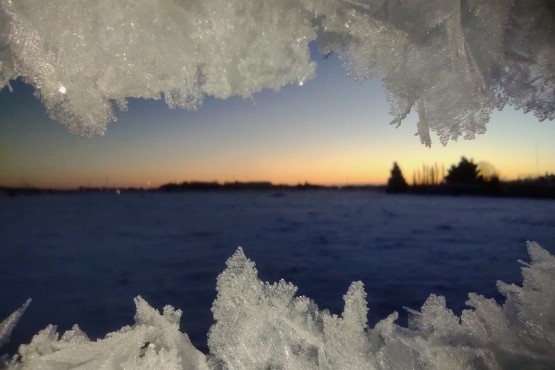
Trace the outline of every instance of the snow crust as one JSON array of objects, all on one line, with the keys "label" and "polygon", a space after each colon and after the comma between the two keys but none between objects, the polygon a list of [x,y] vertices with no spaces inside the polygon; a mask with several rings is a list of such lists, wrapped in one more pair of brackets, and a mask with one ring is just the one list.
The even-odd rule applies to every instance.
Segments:
[{"label": "snow crust", "polygon": [[[5,369],[293,369],[552,369],[555,365],[555,257],[534,242],[527,242],[531,263],[522,262],[523,286],[498,282],[498,289],[507,298],[502,307],[493,300],[470,292],[467,307],[459,317],[447,308],[445,297],[431,295],[419,311],[408,309],[411,314],[407,328],[396,325],[397,313],[393,313],[371,328],[366,327],[368,309],[365,291],[362,282],[353,282],[344,296],[345,305],[341,317],[320,309],[306,296],[295,297],[297,287],[282,280],[276,283],[263,282],[259,280],[254,262],[248,259],[240,247],[227,262],[227,268],[217,279],[217,297],[212,308],[215,322],[208,335],[210,353],[205,355],[194,348],[186,335],[178,330],[182,311],[166,305],[161,314],[140,297],[135,298],[136,309],[135,324],[106,335],[103,339],[91,340],[76,325],[60,337],[55,326],[50,325],[38,333],[29,344],[20,346],[19,354],[4,362]],[[22,314],[28,302],[3,322],[1,328]]]},{"label": "snow crust", "polygon": [[338,54],[350,75],[357,79],[380,78],[388,92],[394,124],[399,125],[412,109],[418,113],[418,134],[425,145],[431,145],[430,131],[435,132],[443,144],[460,137],[471,138],[484,132],[492,111],[509,104],[526,112],[532,112],[541,120],[555,118],[555,8],[550,1],[476,0],[299,0],[203,0],[170,1],[162,0],[97,0],[53,0],[46,2],[31,0],[0,0],[0,89],[9,85],[9,81],[20,78],[32,85],[53,118],[62,122],[74,132],[84,136],[103,134],[109,122],[116,120],[116,107],[125,110],[128,98],[165,99],[168,106],[196,109],[207,95],[225,99],[234,95],[248,97],[265,88],[277,90],[287,84],[302,84],[315,75],[316,63],[310,57],[309,45],[316,41],[323,55]]}]

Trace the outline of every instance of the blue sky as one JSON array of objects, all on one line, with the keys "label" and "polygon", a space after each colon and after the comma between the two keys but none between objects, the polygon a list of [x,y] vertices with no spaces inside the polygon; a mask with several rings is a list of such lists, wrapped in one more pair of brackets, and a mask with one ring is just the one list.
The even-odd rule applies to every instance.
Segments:
[{"label": "blue sky", "polygon": [[493,115],[486,134],[469,141],[460,139],[443,147],[433,135],[432,148],[424,147],[415,134],[417,117],[412,113],[399,128],[390,126],[389,106],[379,81],[356,82],[346,75],[339,61],[332,56],[326,60],[316,57],[318,64],[317,77],[301,86],[286,86],[280,92],[264,91],[249,99],[235,98],[220,100],[208,97],[197,111],[170,109],[161,101],[131,100],[127,112],[118,112],[118,121],[112,124],[104,136],[86,139],[72,135],[64,126],[50,119],[30,87],[20,82],[13,82],[13,93],[6,89],[0,92],[0,185],[73,188],[80,186],[156,186],[164,183],[196,180],[203,181],[268,181],[292,184],[303,182],[326,184],[342,184],[385,183],[393,161],[397,161],[409,182],[413,172],[424,164],[449,166],[459,161],[461,156],[491,163],[505,179],[555,172],[555,122],[538,122],[533,115],[515,111],[510,106]]}]

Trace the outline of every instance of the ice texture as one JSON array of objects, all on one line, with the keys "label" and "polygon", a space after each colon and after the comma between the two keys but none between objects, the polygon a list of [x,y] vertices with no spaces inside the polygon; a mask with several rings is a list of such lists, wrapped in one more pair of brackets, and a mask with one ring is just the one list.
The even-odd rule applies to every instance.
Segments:
[{"label": "ice texture", "polygon": [[[528,242],[531,263],[522,262],[523,284],[519,286],[498,282],[498,289],[507,298],[503,305],[474,293],[469,294],[468,307],[459,317],[448,308],[444,297],[431,295],[419,310],[409,309],[410,315],[408,328],[396,324],[397,312],[393,313],[370,328],[366,327],[368,310],[365,291],[362,282],[353,282],[344,296],[345,305],[341,317],[321,309],[309,298],[295,295],[297,287],[282,280],[276,283],[263,282],[258,278],[255,263],[248,259],[240,247],[227,262],[227,267],[217,280],[217,296],[212,309],[215,321],[208,335],[210,353],[206,355],[195,349],[185,334],[178,331],[182,311],[166,305],[161,314],[140,297],[135,298],[136,309],[135,324],[108,334],[105,338],[92,341],[76,325],[60,337],[53,324],[39,332],[29,344],[20,346],[19,353],[3,363],[5,369],[251,369],[498,369],[555,369],[555,257],[534,242]],[[22,314],[28,302],[9,317],[8,323]]]},{"label": "ice texture", "polygon": [[205,357],[202,353],[194,348],[186,334],[179,332],[179,322],[182,312],[170,306],[165,306],[162,314],[148,305],[140,296],[134,300],[136,305],[135,325],[125,326],[117,332],[107,334],[105,338],[92,341],[76,325],[60,337],[55,325],[50,325],[35,335],[30,343],[19,347],[19,354],[5,364],[7,369],[39,369],[43,370],[88,369],[92,370],[105,369],[131,370],[140,369],[166,369],[170,370],[185,369],[207,369]]},{"label": "ice texture", "polygon": [[29,305],[32,299],[28,299],[23,305],[4,320],[0,324],[0,347],[8,341],[12,331]]},{"label": "ice texture", "polygon": [[207,95],[225,99],[234,95],[248,97],[265,88],[278,90],[286,84],[301,83],[315,75],[316,63],[310,59],[309,43],[316,42],[324,56],[334,52],[342,60],[349,74],[358,79],[380,78],[388,93],[394,125],[399,125],[412,109],[418,113],[417,131],[423,144],[431,145],[430,131],[435,132],[443,144],[460,137],[471,138],[484,132],[492,111],[509,104],[526,112],[533,112],[540,120],[555,119],[555,7],[551,1],[475,0],[268,0],[188,0],[176,1],[154,0],[53,0],[46,2],[31,0],[0,0],[0,89],[9,85],[9,81],[20,78],[33,86],[51,115],[80,135],[87,136],[104,133],[109,122],[116,119],[116,108],[125,109],[128,98],[164,99],[170,107],[197,108]]}]

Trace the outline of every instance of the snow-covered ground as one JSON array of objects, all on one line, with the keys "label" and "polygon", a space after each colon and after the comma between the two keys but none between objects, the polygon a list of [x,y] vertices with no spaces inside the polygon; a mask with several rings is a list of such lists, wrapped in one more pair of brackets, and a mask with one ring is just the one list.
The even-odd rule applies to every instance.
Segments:
[{"label": "snow-covered ground", "polygon": [[131,323],[135,310],[133,298],[140,295],[156,309],[168,304],[183,310],[181,331],[186,332],[196,347],[207,353],[207,332],[213,322],[211,307],[216,296],[216,277],[226,268],[225,261],[241,246],[249,259],[255,261],[261,280],[274,282],[282,278],[299,287],[297,294],[309,296],[321,308],[341,315],[344,306],[343,297],[352,281],[361,280],[368,295],[368,319],[370,327],[394,311],[400,314],[399,323],[406,325],[406,307],[419,309],[430,294],[445,296],[449,308],[459,315],[471,291],[501,300],[496,288],[496,280],[521,284],[522,278],[518,259],[529,261],[525,240],[535,240],[552,254],[555,250],[555,202],[524,199],[505,199],[462,197],[393,196],[378,193],[334,191],[285,192],[202,192],[180,193],[58,195],[0,198],[0,319],[5,318],[31,296],[33,301],[1,352],[15,353],[19,344],[29,342],[33,335],[52,322],[63,332],[76,323],[92,340]]}]

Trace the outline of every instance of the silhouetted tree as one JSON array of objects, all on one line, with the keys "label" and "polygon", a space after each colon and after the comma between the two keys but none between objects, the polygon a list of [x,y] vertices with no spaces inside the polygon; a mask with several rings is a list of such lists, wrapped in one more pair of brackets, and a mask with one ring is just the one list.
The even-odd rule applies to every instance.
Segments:
[{"label": "silhouetted tree", "polygon": [[399,193],[406,192],[408,188],[408,185],[404,178],[400,168],[396,162],[394,162],[390,178],[389,178],[386,190],[389,193]]},{"label": "silhouetted tree", "polygon": [[464,156],[461,160],[457,166],[452,165],[445,177],[446,183],[457,184],[473,184],[482,183],[483,179],[478,170],[478,165],[471,160],[467,160]]}]

